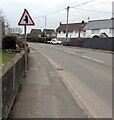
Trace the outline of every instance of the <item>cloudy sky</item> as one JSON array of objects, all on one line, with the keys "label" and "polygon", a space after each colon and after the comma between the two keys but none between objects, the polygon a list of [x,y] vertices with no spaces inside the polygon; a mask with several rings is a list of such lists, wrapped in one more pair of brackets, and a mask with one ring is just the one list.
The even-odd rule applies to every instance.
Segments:
[{"label": "cloudy sky", "polygon": [[45,17],[47,18],[46,21],[46,27],[56,29],[60,22],[65,23],[66,23],[66,12],[65,8],[68,6],[73,7],[75,8],[70,8],[69,18],[69,22],[71,23],[80,22],[83,20],[87,21],[89,16],[89,20],[102,19],[112,18],[112,4],[113,0],[93,0],[93,1],[86,4],[75,7],[74,6],[90,1],[92,0],[0,0],[0,9],[2,9],[11,27],[17,27],[18,22],[24,10],[24,8],[26,8],[32,17],[35,23],[35,26],[31,27],[28,27],[28,32],[29,32],[31,28],[37,28],[44,29],[45,27]]}]

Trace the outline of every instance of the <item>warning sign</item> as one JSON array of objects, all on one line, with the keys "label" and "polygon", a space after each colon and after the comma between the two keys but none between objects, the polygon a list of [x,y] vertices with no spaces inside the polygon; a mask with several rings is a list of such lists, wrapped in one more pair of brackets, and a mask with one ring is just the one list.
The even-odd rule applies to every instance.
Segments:
[{"label": "warning sign", "polygon": [[26,9],[24,9],[24,11],[20,20],[18,24],[20,26],[34,26],[35,24],[30,15]]}]

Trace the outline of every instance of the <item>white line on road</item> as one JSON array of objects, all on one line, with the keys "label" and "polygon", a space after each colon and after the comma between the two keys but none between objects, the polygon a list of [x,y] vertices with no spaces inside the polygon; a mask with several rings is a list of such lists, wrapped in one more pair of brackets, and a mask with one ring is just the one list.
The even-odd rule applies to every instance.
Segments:
[{"label": "white line on road", "polygon": [[84,56],[82,57],[90,60],[92,60],[102,63],[103,63],[105,62],[94,58],[93,58],[86,56]]},{"label": "white line on road", "polygon": [[74,54],[76,53],[72,52],[73,55],[76,55]]},{"label": "white line on road", "polygon": [[83,50],[76,49],[72,49],[78,52],[82,52]]},{"label": "white line on road", "polygon": [[67,53],[75,55],[75,53],[74,52],[64,51]]}]

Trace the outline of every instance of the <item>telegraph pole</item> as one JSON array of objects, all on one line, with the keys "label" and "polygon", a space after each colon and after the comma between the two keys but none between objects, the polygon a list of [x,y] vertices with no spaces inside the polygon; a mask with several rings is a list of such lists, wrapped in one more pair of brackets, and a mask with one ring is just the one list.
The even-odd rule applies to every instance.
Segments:
[{"label": "telegraph pole", "polygon": [[68,28],[69,16],[69,7],[70,9],[69,5],[66,9],[67,9],[67,17],[66,30],[66,45],[68,41]]},{"label": "telegraph pole", "polygon": [[[45,20],[45,34],[44,32],[45,36],[46,36],[46,30],[47,18],[48,17],[44,16]],[[46,37],[44,43],[46,43],[46,38],[48,37]]]},{"label": "telegraph pole", "polygon": [[46,25],[47,17],[45,17],[45,28],[46,30]]}]

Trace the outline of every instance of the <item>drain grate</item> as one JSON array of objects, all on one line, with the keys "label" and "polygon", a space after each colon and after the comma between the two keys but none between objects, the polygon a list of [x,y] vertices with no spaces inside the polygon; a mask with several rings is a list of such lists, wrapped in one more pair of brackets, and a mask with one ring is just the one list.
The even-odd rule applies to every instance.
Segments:
[{"label": "drain grate", "polygon": [[61,71],[65,69],[62,68],[57,68],[57,71]]}]

